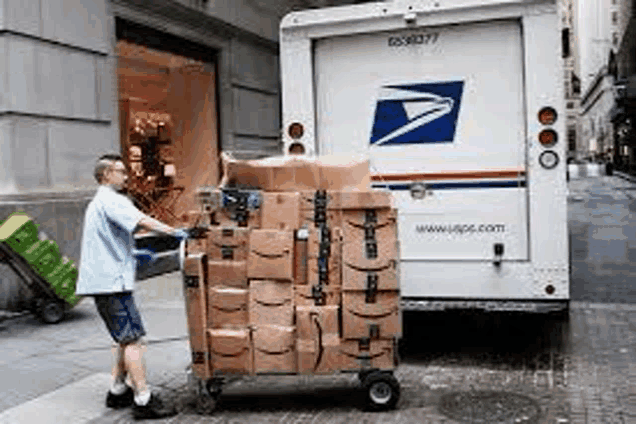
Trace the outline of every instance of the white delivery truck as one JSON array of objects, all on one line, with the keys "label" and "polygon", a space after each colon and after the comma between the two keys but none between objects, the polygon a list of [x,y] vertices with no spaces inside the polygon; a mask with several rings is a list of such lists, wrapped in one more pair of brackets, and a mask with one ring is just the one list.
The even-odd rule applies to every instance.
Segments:
[{"label": "white delivery truck", "polygon": [[404,310],[435,310],[457,308],[546,312],[566,310],[569,302],[570,269],[566,206],[566,171],[559,13],[555,1],[533,0],[399,0],[294,12],[284,17],[280,31],[283,130],[285,151],[304,151],[309,154],[367,154],[371,161],[374,188],[391,190],[398,204],[401,251],[401,286]]}]

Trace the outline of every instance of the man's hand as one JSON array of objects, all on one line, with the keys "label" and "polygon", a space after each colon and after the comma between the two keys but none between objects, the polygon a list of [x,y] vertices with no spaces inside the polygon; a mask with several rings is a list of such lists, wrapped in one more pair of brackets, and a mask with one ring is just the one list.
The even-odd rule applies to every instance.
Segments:
[{"label": "man's hand", "polygon": [[175,237],[180,240],[184,240],[190,237],[189,233],[190,232],[185,229],[181,228],[178,229],[177,229],[171,234]]}]

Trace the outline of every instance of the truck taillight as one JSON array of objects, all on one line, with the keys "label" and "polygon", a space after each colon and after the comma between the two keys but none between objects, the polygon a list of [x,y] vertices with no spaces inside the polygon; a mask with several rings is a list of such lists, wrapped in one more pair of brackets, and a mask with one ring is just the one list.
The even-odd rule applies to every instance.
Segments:
[{"label": "truck taillight", "polygon": [[550,125],[554,124],[555,121],[556,123],[557,115],[556,110],[550,107],[543,107],[539,112],[538,116],[539,122],[543,125]]},{"label": "truck taillight", "polygon": [[557,141],[557,134],[554,130],[550,129],[545,129],[539,133],[539,141],[541,145],[546,147],[554,145]]},{"label": "truck taillight", "polygon": [[299,139],[303,136],[304,132],[304,128],[302,124],[297,122],[293,122],[295,123],[290,124],[288,128],[288,133],[291,138],[295,140]]}]

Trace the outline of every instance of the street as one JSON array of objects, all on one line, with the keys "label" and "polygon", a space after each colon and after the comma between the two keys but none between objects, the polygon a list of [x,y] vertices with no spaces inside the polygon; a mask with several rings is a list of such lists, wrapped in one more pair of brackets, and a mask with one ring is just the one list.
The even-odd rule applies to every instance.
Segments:
[{"label": "street", "polygon": [[[403,392],[395,411],[374,414],[359,411],[355,396],[357,376],[300,377],[296,376],[245,378],[227,386],[214,414],[204,416],[196,414],[193,395],[187,391],[185,369],[190,361],[180,273],[173,273],[138,282],[138,300],[148,335],[147,369],[150,386],[178,404],[180,414],[159,422],[182,423],[417,423],[636,423],[636,290],[632,278],[636,277],[636,184],[615,175],[570,180],[568,207],[571,242],[572,272],[571,304],[569,316],[535,316],[527,314],[449,312],[405,315],[402,363],[396,372]],[[45,326],[29,314],[0,320],[0,423],[132,423],[130,410],[109,410],[103,405],[110,378],[110,339],[91,299],[85,299],[59,325]]]}]

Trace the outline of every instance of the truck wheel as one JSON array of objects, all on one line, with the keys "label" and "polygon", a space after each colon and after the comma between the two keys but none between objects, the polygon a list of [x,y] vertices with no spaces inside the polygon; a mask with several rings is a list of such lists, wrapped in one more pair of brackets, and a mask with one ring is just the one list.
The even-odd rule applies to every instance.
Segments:
[{"label": "truck wheel", "polygon": [[374,412],[394,409],[400,397],[400,387],[398,382],[391,372],[373,372],[365,376],[362,386],[363,398],[364,396],[363,407],[365,410]]},{"label": "truck wheel", "polygon": [[41,321],[47,324],[55,324],[59,322],[63,319],[65,311],[64,312],[64,307],[61,303],[56,301],[51,300],[43,303],[39,310],[37,315]]}]

